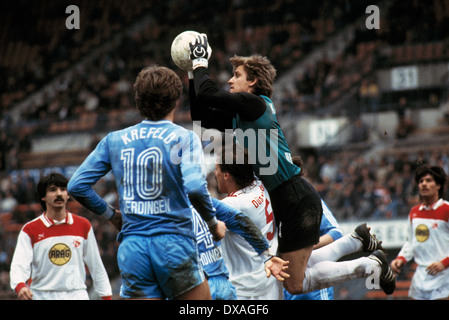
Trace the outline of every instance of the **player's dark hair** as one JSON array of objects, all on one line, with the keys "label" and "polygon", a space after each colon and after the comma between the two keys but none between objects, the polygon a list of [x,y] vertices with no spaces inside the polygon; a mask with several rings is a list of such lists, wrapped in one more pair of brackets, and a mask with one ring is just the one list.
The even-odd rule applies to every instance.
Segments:
[{"label": "player's dark hair", "polygon": [[247,74],[247,80],[251,81],[256,80],[257,81],[253,88],[253,93],[257,95],[264,95],[271,98],[273,91],[273,86],[274,80],[276,76],[276,70],[271,63],[268,58],[260,55],[254,55],[247,57],[237,56],[233,56],[230,60],[234,70],[242,64]]},{"label": "player's dark hair", "polygon": [[41,177],[39,181],[37,186],[38,194],[41,205],[44,210],[46,210],[46,203],[42,199],[46,194],[48,186],[49,187],[53,185],[57,187],[61,187],[66,188],[68,183],[68,179],[64,176],[62,174],[58,173],[54,172],[56,173],[51,173],[45,176]]},{"label": "player's dark hair", "polygon": [[302,156],[293,156],[292,159],[293,164],[299,167],[301,170],[299,175],[301,176],[304,175],[303,162],[302,158],[300,157]]},{"label": "player's dark hair", "polygon": [[180,99],[182,92],[182,83],[178,75],[172,70],[165,67],[157,66],[152,66],[142,69],[140,73],[139,73],[133,86],[136,106],[140,114],[147,119],[155,121],[162,119],[168,115],[176,106],[177,101]]},{"label": "player's dark hair", "polygon": [[229,173],[234,179],[237,186],[241,189],[250,185],[254,181],[255,177],[252,165],[249,162],[248,153],[247,149],[234,143],[230,144],[222,145],[221,153],[220,157],[221,163],[217,163],[221,171]]},{"label": "player's dark hair", "polygon": [[422,165],[415,170],[415,181],[418,185],[420,179],[426,175],[429,174],[433,177],[437,185],[441,185],[438,193],[440,199],[444,197],[444,190],[447,178],[445,171],[441,167],[437,166],[431,166],[424,164],[426,165]]}]

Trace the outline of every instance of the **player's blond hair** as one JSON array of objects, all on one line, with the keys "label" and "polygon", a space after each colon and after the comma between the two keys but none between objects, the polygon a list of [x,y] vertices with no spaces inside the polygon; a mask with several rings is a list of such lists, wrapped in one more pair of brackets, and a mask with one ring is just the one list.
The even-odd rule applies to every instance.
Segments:
[{"label": "player's blond hair", "polygon": [[139,73],[133,86],[136,106],[142,116],[150,120],[156,121],[161,119],[168,115],[176,106],[177,101],[180,99],[182,92],[182,83],[178,75],[173,71],[165,67],[157,66],[151,66],[145,68]]},{"label": "player's blond hair", "polygon": [[254,55],[246,57],[236,55],[232,57],[231,56],[230,61],[233,67],[233,72],[238,67],[242,65],[247,74],[247,80],[252,81],[257,80],[253,88],[253,93],[257,95],[264,95],[271,98],[273,91],[273,86],[274,80],[276,76],[276,70],[268,58],[260,55]]}]

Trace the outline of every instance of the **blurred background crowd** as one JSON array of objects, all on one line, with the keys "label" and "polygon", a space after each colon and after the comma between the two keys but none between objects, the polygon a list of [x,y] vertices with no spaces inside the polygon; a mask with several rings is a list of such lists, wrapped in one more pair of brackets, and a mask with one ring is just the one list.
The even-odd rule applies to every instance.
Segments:
[{"label": "blurred background crowd", "polygon": [[[298,2],[293,0],[257,1],[253,0],[209,1],[174,0],[164,1],[120,0],[72,1],[49,0],[43,1],[9,0],[0,2],[0,95],[0,297],[10,297],[9,265],[21,225],[42,213],[36,193],[36,185],[40,176],[50,170],[60,170],[68,176],[93,148],[104,133],[142,121],[134,107],[132,86],[137,73],[144,67],[154,63],[171,67],[179,73],[187,89],[188,75],[175,67],[170,57],[171,42],[178,33],[190,29],[207,33],[213,50],[210,62],[210,75],[224,89],[231,74],[229,56],[258,53],[267,56],[277,68],[279,78],[287,79],[289,85],[275,89],[274,97],[281,126],[284,119],[294,119],[306,116],[346,116],[350,118],[351,137],[344,146],[303,149],[295,140],[295,132],[288,132],[292,152],[302,156],[307,177],[316,187],[339,221],[404,218],[418,200],[412,172],[419,164],[428,163],[442,166],[449,174],[449,149],[438,144],[442,134],[449,134],[448,77],[441,79],[440,86],[394,93],[383,93],[375,75],[378,69],[404,65],[411,62],[425,64],[449,61],[449,0],[416,1],[319,0]],[[117,294],[119,275],[115,259],[117,246],[115,230],[72,201],[68,206],[72,211],[89,217],[92,222],[104,262]],[[395,148],[387,152],[373,153],[373,146],[380,141],[375,126],[363,120],[363,115],[380,113],[393,110],[399,119],[396,132],[385,132],[380,139],[387,139]],[[415,141],[424,134],[412,112],[428,108],[440,108],[442,117],[424,135],[437,144],[432,149],[426,141],[420,149]],[[381,9],[381,29],[370,30],[365,27],[366,7],[377,4]],[[79,5],[81,29],[67,30],[65,8],[70,4]],[[113,180],[106,176],[95,187],[112,205],[117,202]],[[322,46],[344,32],[351,36],[344,38],[344,47],[336,54],[323,53]],[[187,90],[174,121],[189,127],[190,119]],[[211,173],[208,181],[211,192],[220,198]],[[321,50],[321,56],[309,63],[307,57]],[[54,137],[68,137],[60,148]]]}]

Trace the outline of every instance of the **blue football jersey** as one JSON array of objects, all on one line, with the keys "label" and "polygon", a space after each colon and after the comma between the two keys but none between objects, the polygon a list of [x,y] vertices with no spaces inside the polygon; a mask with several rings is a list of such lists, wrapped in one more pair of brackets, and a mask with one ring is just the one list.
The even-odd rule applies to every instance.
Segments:
[{"label": "blue football jersey", "polygon": [[320,236],[327,234],[332,237],[334,241],[342,237],[344,235],[343,234],[336,219],[324,200],[321,200],[323,208],[323,214],[320,227]]},{"label": "blue football jersey", "polygon": [[107,209],[107,203],[91,188],[99,179],[112,170],[118,194],[123,223],[119,238],[131,234],[147,236],[168,233],[180,234],[195,238],[193,227],[193,209],[190,197],[195,196],[195,201],[201,205],[200,214],[204,220],[209,221],[215,217],[215,212],[210,195],[207,189],[201,145],[199,138],[195,133],[167,120],[155,121],[144,120],[140,123],[122,130],[112,132],[102,139],[94,150],[76,171],[70,180],[68,187],[69,193],[88,209],[97,214],[103,214]]}]

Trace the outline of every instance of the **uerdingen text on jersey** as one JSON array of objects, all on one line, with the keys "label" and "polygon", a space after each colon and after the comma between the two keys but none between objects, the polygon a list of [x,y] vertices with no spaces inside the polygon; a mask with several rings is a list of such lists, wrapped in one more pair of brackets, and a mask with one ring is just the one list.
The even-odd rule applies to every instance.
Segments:
[{"label": "uerdingen text on jersey", "polygon": [[125,214],[132,214],[149,215],[163,213],[170,212],[170,199],[166,198],[161,198],[163,199],[148,201],[125,201]]}]

